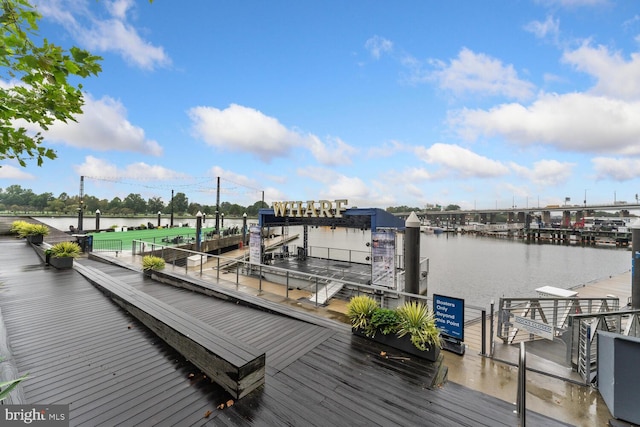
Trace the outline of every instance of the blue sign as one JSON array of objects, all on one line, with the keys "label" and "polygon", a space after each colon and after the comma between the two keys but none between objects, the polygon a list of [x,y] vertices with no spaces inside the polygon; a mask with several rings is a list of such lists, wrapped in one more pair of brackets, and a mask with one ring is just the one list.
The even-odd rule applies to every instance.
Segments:
[{"label": "blue sign", "polygon": [[460,341],[464,340],[464,299],[455,298],[434,294],[433,299],[434,313],[436,325],[440,330],[441,334],[446,338],[453,338]]}]

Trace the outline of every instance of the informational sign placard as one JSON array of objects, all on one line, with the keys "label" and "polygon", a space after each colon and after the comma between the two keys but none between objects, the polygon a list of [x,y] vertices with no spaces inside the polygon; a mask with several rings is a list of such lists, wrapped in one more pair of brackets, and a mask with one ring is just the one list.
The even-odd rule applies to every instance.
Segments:
[{"label": "informational sign placard", "polygon": [[532,319],[514,315],[514,327],[525,330],[531,333],[546,339],[550,340],[554,340],[554,328],[552,325],[537,321]]},{"label": "informational sign placard", "polygon": [[440,330],[442,335],[446,338],[452,338],[460,341],[464,341],[464,300],[462,299],[439,295],[433,294],[434,313],[436,325]]},{"label": "informational sign placard", "polygon": [[384,286],[390,288],[395,288],[395,236],[395,232],[391,231],[385,232],[371,232],[372,244],[372,284],[378,286]]},{"label": "informational sign placard", "polygon": [[262,251],[261,228],[258,226],[251,226],[249,232],[250,232],[249,249],[249,262],[252,264],[261,264],[261,259]]}]

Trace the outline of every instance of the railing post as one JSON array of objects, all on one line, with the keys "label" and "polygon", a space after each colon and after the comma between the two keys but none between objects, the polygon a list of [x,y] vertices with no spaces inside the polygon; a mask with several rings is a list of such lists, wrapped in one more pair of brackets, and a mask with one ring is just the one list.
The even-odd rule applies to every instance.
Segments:
[{"label": "railing post", "polygon": [[493,357],[494,353],[494,341],[493,343],[494,337],[494,301],[491,301],[490,308],[490,349],[489,347],[490,356]]},{"label": "railing post", "polygon": [[261,293],[262,289],[262,264],[260,264],[259,271],[259,290]]},{"label": "railing post", "polygon": [[316,294],[315,303],[316,308],[318,305],[318,278],[316,275],[315,280],[315,296]]},{"label": "railing post", "polygon": [[517,413],[519,420],[519,427],[526,427],[526,357],[525,342],[520,342],[520,349],[518,371],[517,401]]},{"label": "railing post", "polygon": [[216,275],[218,282],[220,278],[220,258],[221,257],[217,256],[217,273]]},{"label": "railing post", "polygon": [[482,309],[481,314],[481,341],[481,354],[482,356],[486,356],[486,340],[487,336],[486,331],[486,311]]},{"label": "railing post", "polygon": [[202,278],[203,270],[203,256],[201,253],[200,258],[200,275]]},{"label": "railing post", "polygon": [[287,270],[286,273],[286,297],[288,300],[289,296],[289,270]]}]

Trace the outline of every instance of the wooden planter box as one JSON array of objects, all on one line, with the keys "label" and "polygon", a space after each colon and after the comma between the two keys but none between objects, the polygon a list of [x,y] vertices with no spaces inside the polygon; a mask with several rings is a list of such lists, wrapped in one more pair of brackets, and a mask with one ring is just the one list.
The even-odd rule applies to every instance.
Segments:
[{"label": "wooden planter box", "polygon": [[73,267],[73,262],[74,258],[72,257],[49,257],[48,259],[48,263],[52,266],[58,269],[68,269]]},{"label": "wooden planter box", "polygon": [[369,337],[360,331],[352,328],[352,334],[368,339],[404,352],[417,357],[433,362],[437,361],[440,354],[440,348],[437,346],[433,346],[425,351],[420,350],[414,346],[409,335],[408,334],[402,337],[399,337],[395,334],[390,334],[384,335],[381,331],[376,332],[375,337]]}]

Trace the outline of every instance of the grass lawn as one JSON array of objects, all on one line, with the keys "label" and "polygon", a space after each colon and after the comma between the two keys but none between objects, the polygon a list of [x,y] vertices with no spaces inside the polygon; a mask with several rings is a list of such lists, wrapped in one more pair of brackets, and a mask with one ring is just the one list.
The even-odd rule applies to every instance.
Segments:
[{"label": "grass lawn", "polygon": [[[139,230],[132,230],[120,232],[111,232],[89,233],[93,237],[93,241],[122,240],[122,248],[131,248],[132,241],[137,240],[162,244],[170,244],[172,239],[181,236],[185,242],[196,237],[196,229],[193,227],[176,227],[172,228],[151,229]],[[202,228],[203,235],[214,230],[214,227]]]}]

